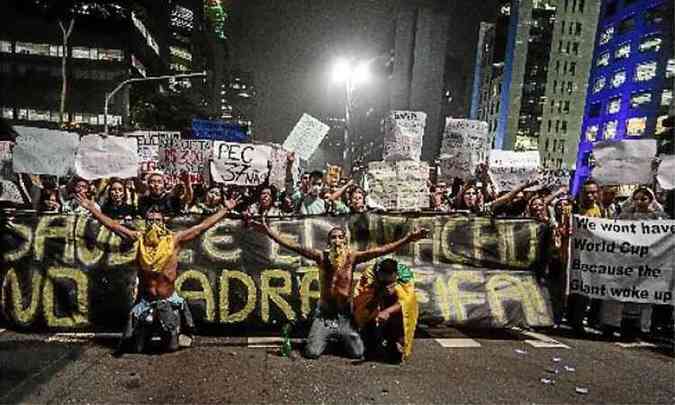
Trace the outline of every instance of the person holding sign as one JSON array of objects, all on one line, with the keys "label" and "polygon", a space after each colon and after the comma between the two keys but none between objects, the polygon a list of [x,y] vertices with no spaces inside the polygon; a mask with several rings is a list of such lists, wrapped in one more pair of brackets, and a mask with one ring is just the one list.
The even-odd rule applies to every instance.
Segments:
[{"label": "person holding sign", "polygon": [[363,251],[355,251],[351,250],[346,231],[339,226],[330,230],[328,235],[329,249],[322,252],[316,249],[301,246],[294,242],[286,239],[270,228],[263,216],[262,222],[253,222],[257,229],[265,233],[278,244],[316,262],[319,268],[320,290],[319,304],[315,310],[304,354],[307,358],[316,359],[322,355],[330,339],[337,339],[344,347],[349,358],[361,358],[365,352],[363,342],[353,322],[352,303],[353,275],[354,269],[357,265],[394,252],[407,244],[427,237],[428,230],[420,229],[410,233],[402,239],[389,244]]},{"label": "person holding sign", "polygon": [[364,332],[367,350],[377,354],[383,350],[387,360],[394,363],[399,363],[411,355],[413,342],[419,311],[415,293],[413,273],[408,267],[392,259],[384,259],[364,271],[357,286],[354,301],[355,322]]},{"label": "person holding sign", "polygon": [[132,308],[128,325],[122,337],[123,341],[133,338],[136,351],[142,351],[149,333],[147,323],[158,317],[162,326],[161,335],[164,349],[171,351],[177,350],[181,322],[178,318],[182,318],[183,326],[188,333],[194,326],[189,309],[184,299],[175,293],[175,282],[177,278],[178,256],[183,246],[217,223],[237,205],[238,201],[229,199],[223,208],[200,223],[175,233],[168,230],[165,225],[163,212],[160,207],[148,207],[145,218],[146,224],[144,231],[132,230],[120,224],[101,212],[95,202],[81,194],[78,198],[81,207],[89,211],[96,220],[109,229],[123,238],[138,243],[137,255],[140,283],[140,301]]}]

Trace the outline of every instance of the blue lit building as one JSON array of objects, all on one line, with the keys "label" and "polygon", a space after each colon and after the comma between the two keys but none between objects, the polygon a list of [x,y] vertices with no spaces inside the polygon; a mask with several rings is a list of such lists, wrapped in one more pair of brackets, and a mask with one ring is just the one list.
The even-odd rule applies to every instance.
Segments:
[{"label": "blue lit building", "polygon": [[593,146],[597,141],[653,138],[663,131],[662,121],[668,116],[668,110],[672,100],[672,81],[666,79],[666,69],[669,58],[673,58],[673,0],[603,0],[596,36],[593,63],[589,77],[582,129],[580,136],[573,189],[574,194],[590,175],[589,162]]}]

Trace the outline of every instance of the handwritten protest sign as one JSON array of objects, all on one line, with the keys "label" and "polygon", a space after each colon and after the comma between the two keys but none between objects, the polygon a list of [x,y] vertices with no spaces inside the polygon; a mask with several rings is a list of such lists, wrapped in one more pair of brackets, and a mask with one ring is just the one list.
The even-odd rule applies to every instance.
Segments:
[{"label": "handwritten protest sign", "polygon": [[489,157],[489,173],[498,191],[505,191],[512,190],[529,179],[538,177],[539,166],[540,162],[539,152],[535,151],[523,152],[518,152],[499,150],[491,150]]},{"label": "handwritten protest sign", "polygon": [[23,203],[23,199],[17,186],[11,181],[2,179],[0,182],[0,201],[10,202],[19,204]]},{"label": "handwritten protest sign", "polygon": [[169,136],[179,135],[179,132],[155,131],[135,131],[124,135],[136,138],[138,145],[139,169],[141,174],[158,170],[159,164],[159,151],[160,139]]},{"label": "handwritten protest sign", "polygon": [[0,141],[0,179],[11,180],[14,178],[14,174],[12,166],[12,146],[13,142],[7,141]]},{"label": "handwritten protest sign", "polygon": [[213,151],[213,160],[211,166],[211,172],[215,181],[220,183],[251,186],[249,185],[258,185],[264,182],[268,172],[268,162],[271,158],[272,148],[267,145],[234,143],[215,141]]},{"label": "handwritten protest sign", "polygon": [[137,140],[134,138],[129,138],[114,136],[102,137],[98,135],[90,135],[82,138],[78,150],[76,157],[75,166],[76,174],[85,179],[90,180],[113,177],[128,178],[137,177],[138,170]]},{"label": "handwritten protest sign", "polygon": [[570,261],[570,292],[605,300],[672,305],[675,291],[675,279],[673,275],[675,259],[675,220],[626,221],[575,216],[573,222],[574,236]]},{"label": "handwritten protest sign", "polygon": [[486,163],[489,151],[488,132],[488,126],[486,122],[473,120],[447,118],[442,142],[440,160],[441,171],[440,176],[444,180],[449,181],[456,177],[464,179],[469,179],[473,177],[476,167],[480,163]]},{"label": "handwritten protest sign", "polygon": [[661,188],[667,190],[671,190],[675,189],[675,155],[667,155],[661,157],[661,162],[659,165],[657,175],[657,180]]},{"label": "handwritten protest sign", "polygon": [[168,174],[176,176],[186,173],[190,175],[193,182],[202,183],[207,178],[206,171],[208,167],[208,162],[212,154],[213,142],[206,140],[182,140],[178,134],[171,134],[160,138],[159,153],[159,169]]},{"label": "handwritten protest sign", "polygon": [[391,111],[385,122],[385,129],[383,147],[383,159],[392,161],[401,160],[410,160],[419,161],[421,156],[422,144],[426,121],[426,113],[422,112],[408,111]]},{"label": "handwritten protest sign", "polygon": [[429,178],[429,168],[427,162],[411,161],[382,161],[369,163],[366,178],[370,189],[369,196],[375,204],[391,210],[417,210],[429,207],[430,202],[427,182]]},{"label": "handwritten protest sign", "polygon": [[[289,151],[285,150],[281,145],[271,143],[273,144],[268,144],[271,149],[270,161],[271,166],[270,171],[269,184],[274,186],[279,190],[285,189],[287,162]],[[294,176],[299,172],[299,160],[295,160],[292,167],[291,172]]]},{"label": "handwritten protest sign", "polygon": [[296,152],[303,160],[309,160],[316,150],[329,130],[329,126],[305,113],[302,116],[289,135],[283,145],[286,150]]},{"label": "handwritten protest sign", "polygon": [[595,161],[595,165],[592,169],[592,176],[599,183],[604,185],[621,184],[648,184],[652,182],[652,162],[656,154],[656,140],[652,139],[643,139],[641,140],[627,140],[615,142],[601,142],[593,146],[593,156]]},{"label": "handwritten protest sign", "polygon": [[13,153],[13,169],[15,173],[45,174],[50,175],[63,176],[74,171],[75,157],[79,142],[79,135],[71,132],[29,127],[15,126],[14,128],[19,135]]}]

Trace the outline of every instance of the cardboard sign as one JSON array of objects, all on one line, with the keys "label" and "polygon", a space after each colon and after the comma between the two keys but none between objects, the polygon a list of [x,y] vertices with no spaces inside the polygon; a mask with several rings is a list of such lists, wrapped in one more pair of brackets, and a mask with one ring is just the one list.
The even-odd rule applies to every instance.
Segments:
[{"label": "cardboard sign", "polygon": [[426,121],[426,113],[422,112],[408,111],[391,111],[385,122],[385,128],[383,150],[383,159],[388,161],[407,160],[419,161],[421,155],[424,132]]},{"label": "cardboard sign", "polygon": [[23,204],[23,199],[20,192],[18,188],[12,181],[1,179],[0,182],[0,201],[10,202],[18,204]]},{"label": "cardboard sign", "polygon": [[134,138],[129,138],[114,136],[102,137],[98,135],[90,135],[82,138],[78,150],[75,164],[76,174],[85,179],[90,180],[113,177],[126,178],[136,177],[138,173],[138,167],[137,140]]},{"label": "cardboard sign", "polygon": [[539,152],[535,151],[523,152],[518,152],[498,150],[491,150],[489,157],[489,173],[498,192],[512,190],[530,179],[538,177],[540,161]]},{"label": "cardboard sign", "polygon": [[309,160],[312,156],[331,127],[305,113],[302,116],[289,135],[283,145],[286,150],[294,152],[304,160]]},{"label": "cardboard sign", "polygon": [[170,175],[178,176],[185,172],[190,175],[193,182],[202,183],[207,177],[206,172],[209,160],[212,154],[213,142],[206,140],[182,140],[178,134],[172,134],[160,138],[159,153],[159,169]]},{"label": "cardboard sign", "polygon": [[632,184],[651,184],[653,180],[652,163],[656,153],[656,139],[642,139],[640,140],[625,140],[616,142],[608,141],[597,143],[593,148],[593,154],[595,165],[592,169],[592,177],[599,183],[603,185]]},{"label": "cardboard sign", "polygon": [[159,151],[160,139],[169,136],[180,135],[179,132],[157,131],[135,131],[124,135],[136,138],[138,145],[139,167],[139,174],[141,174],[155,171],[159,169]]},{"label": "cardboard sign", "polygon": [[675,189],[675,155],[667,155],[665,156],[661,156],[661,162],[659,165],[657,175],[657,180],[661,188],[665,190],[671,190]]},{"label": "cardboard sign", "polygon": [[268,173],[268,162],[271,157],[272,148],[268,145],[233,143],[215,141],[213,151],[213,161],[211,165],[211,172],[215,182],[238,185],[253,186],[263,183]]},{"label": "cardboard sign", "polygon": [[409,161],[380,161],[382,162],[369,162],[366,177],[369,188],[369,197],[377,204],[389,210],[416,210],[428,208],[430,204],[428,185],[429,169],[427,162]]},{"label": "cardboard sign", "polygon": [[468,179],[472,178],[479,163],[486,163],[489,151],[488,132],[488,126],[486,122],[472,120],[447,118],[442,142],[440,160],[441,171],[440,175],[441,179],[448,181],[452,181],[455,177],[464,179]]},{"label": "cardboard sign", "polygon": [[[270,171],[269,184],[275,186],[278,190],[286,189],[286,172],[288,160],[288,155],[289,151],[285,150],[281,145],[275,144],[268,144],[271,149],[271,154],[270,158],[271,166]],[[299,172],[299,161],[295,160],[293,164],[292,172],[294,175]]]},{"label": "cardboard sign", "polygon": [[63,176],[74,172],[75,158],[79,142],[79,135],[71,132],[29,127],[15,126],[14,128],[19,135],[16,141],[16,145],[13,151],[13,169],[15,173],[44,174],[48,175]]}]

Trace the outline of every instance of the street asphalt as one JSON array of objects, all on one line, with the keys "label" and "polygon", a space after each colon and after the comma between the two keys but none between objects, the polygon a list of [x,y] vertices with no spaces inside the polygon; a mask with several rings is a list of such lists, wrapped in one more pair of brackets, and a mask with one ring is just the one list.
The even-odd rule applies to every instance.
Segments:
[{"label": "street asphalt", "polygon": [[529,403],[564,404],[574,403],[675,404],[675,364],[671,345],[663,343],[640,343],[626,347],[593,336],[578,340],[567,333],[530,334],[522,330],[486,331],[435,329],[421,331],[415,342],[413,357],[401,366],[351,360],[329,353],[316,360],[307,360],[299,356],[300,342],[290,357],[280,357],[278,339],[198,337],[193,347],[175,353],[158,355],[128,354],[118,358],[112,355],[116,342],[114,338],[100,336],[24,334],[12,331],[0,331],[0,403],[293,403],[387,403],[443,404],[494,403],[522,404]]}]

